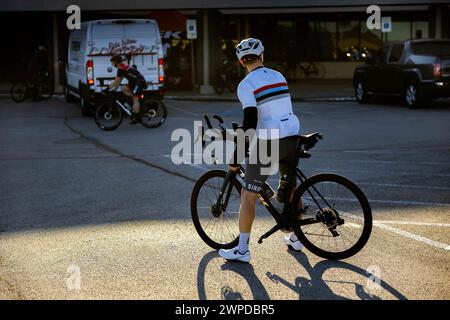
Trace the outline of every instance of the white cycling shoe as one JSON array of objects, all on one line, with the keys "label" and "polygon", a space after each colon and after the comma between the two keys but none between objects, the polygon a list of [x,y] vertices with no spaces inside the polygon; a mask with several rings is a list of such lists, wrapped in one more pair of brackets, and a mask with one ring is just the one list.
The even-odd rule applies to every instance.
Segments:
[{"label": "white cycling shoe", "polygon": [[229,261],[238,261],[247,263],[249,262],[251,258],[250,251],[247,250],[245,253],[240,253],[237,246],[236,248],[228,249],[220,249],[219,251],[219,255],[223,258]]},{"label": "white cycling shoe", "polygon": [[284,238],[284,244],[291,247],[296,251],[301,251],[303,248],[304,247],[297,237],[294,233],[289,234],[291,235],[286,235]]}]

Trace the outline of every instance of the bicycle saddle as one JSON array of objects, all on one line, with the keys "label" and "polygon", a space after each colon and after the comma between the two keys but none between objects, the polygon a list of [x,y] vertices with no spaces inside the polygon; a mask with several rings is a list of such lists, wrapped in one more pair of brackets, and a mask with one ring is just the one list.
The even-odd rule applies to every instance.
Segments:
[{"label": "bicycle saddle", "polygon": [[323,135],[321,133],[317,132],[316,132],[314,133],[313,133],[305,135],[299,135],[298,138],[298,145],[299,147],[304,146],[304,150],[308,150],[315,146],[315,145],[318,141],[319,140],[323,139]]}]

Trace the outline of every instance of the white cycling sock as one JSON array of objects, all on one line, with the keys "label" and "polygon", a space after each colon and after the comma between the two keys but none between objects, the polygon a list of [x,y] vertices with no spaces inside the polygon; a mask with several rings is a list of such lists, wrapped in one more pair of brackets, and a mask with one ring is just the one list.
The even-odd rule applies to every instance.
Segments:
[{"label": "white cycling sock", "polygon": [[249,250],[249,241],[250,233],[240,233],[239,240],[238,251],[242,254]]},{"label": "white cycling sock", "polygon": [[293,242],[299,241],[298,240],[298,239],[294,232],[292,232],[290,236],[290,240]]}]

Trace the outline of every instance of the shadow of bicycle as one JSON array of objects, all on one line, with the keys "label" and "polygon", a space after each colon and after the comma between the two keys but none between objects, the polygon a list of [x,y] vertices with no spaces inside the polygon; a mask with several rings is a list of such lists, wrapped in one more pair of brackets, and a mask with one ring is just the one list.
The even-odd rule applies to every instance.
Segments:
[{"label": "shadow of bicycle", "polygon": [[[367,271],[354,265],[341,261],[322,260],[313,267],[309,261],[305,253],[288,250],[288,253],[292,255],[307,272],[310,278],[299,277],[292,283],[273,273],[267,271],[266,275],[272,282],[283,285],[297,293],[300,299],[333,300],[345,300],[350,299],[333,292],[328,283],[332,282],[344,285],[354,285],[355,289],[355,294],[362,300],[382,300],[379,296],[367,291],[365,287],[359,283],[354,282],[334,281],[327,281],[323,279],[325,272],[330,269],[338,269],[349,270],[366,278],[369,280],[372,275],[367,273]],[[257,277],[251,264],[247,264],[232,262],[224,262],[221,266],[221,271],[230,271],[235,273],[244,279],[249,287],[254,300],[269,300],[270,296],[263,284],[261,280]],[[214,259],[222,259],[216,251],[211,251],[202,258],[199,264],[197,275],[197,279],[198,295],[200,300],[207,300],[205,280],[205,275],[208,264]],[[224,285],[221,289],[221,299],[226,300],[243,300],[243,296],[241,292],[235,290],[228,285]],[[406,300],[406,297],[397,290],[384,281],[378,278],[380,288],[386,291],[399,300]]]},{"label": "shadow of bicycle", "polygon": [[[269,279],[275,283],[279,283],[284,285],[298,294],[300,299],[329,300],[348,300],[350,299],[333,292],[328,283],[335,283],[345,285],[354,285],[356,296],[363,300],[380,300],[382,298],[367,290],[367,288],[361,284],[356,282],[342,281],[324,280],[324,275],[327,270],[334,269],[341,269],[351,271],[364,277],[370,281],[375,278],[372,274],[368,274],[367,271],[357,266],[342,261],[322,260],[313,267],[305,253],[301,252],[296,252],[288,248],[288,253],[292,255],[307,272],[310,278],[300,277],[295,279],[294,283],[289,282],[277,275],[269,272],[266,273]],[[376,278],[380,289],[386,290],[396,298],[400,300],[406,300],[407,298],[394,288],[380,279]]]}]

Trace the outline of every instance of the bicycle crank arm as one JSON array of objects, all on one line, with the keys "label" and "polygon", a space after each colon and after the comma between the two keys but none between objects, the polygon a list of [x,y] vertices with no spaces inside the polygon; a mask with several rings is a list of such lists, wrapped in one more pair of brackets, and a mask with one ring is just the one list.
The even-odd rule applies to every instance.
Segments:
[{"label": "bicycle crank arm", "polygon": [[258,241],[258,244],[260,244],[264,241],[263,240],[267,238],[276,232],[281,229],[280,225],[278,224],[276,225],[260,237]]}]

